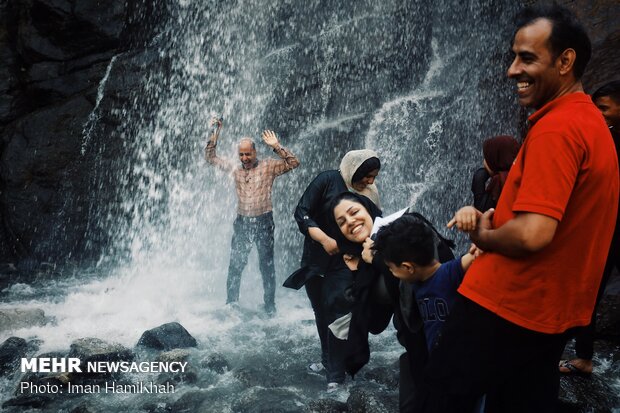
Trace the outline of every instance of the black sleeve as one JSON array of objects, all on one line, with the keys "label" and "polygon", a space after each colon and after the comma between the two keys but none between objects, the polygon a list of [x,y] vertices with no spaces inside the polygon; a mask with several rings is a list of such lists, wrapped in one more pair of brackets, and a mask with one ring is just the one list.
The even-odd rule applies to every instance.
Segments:
[{"label": "black sleeve", "polygon": [[308,236],[308,229],[311,227],[319,227],[314,218],[316,213],[319,212],[323,199],[323,195],[327,180],[322,174],[319,174],[308,186],[299,201],[295,210],[294,215],[295,220],[301,233]]},{"label": "black sleeve", "polygon": [[490,176],[485,168],[480,168],[474,172],[472,182],[471,190],[473,194],[474,198],[474,207],[480,211],[485,212],[487,208],[489,195],[486,191],[486,183]]}]

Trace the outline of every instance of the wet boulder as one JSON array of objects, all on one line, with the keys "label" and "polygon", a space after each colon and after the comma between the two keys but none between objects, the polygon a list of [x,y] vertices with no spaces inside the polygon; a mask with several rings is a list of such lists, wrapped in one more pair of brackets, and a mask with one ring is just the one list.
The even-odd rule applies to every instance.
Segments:
[{"label": "wet boulder", "polygon": [[189,364],[188,360],[190,356],[190,352],[185,349],[173,349],[173,350],[161,353],[156,359],[156,361],[169,363],[172,362],[188,362],[182,371],[170,372],[164,372],[160,373],[157,379],[157,384],[170,384],[177,385],[186,383],[193,384],[198,381],[198,374],[195,368],[194,368]]},{"label": "wet boulder", "polygon": [[305,410],[306,412],[311,413],[340,413],[347,412],[347,404],[333,399],[321,399],[317,400],[313,400],[309,402]]},{"label": "wet boulder", "polygon": [[69,381],[81,384],[91,384],[100,383],[110,377],[115,377],[121,374],[111,371],[103,371],[97,367],[97,372],[89,372],[87,368],[88,363],[103,362],[131,362],[135,357],[133,352],[120,344],[107,342],[97,338],[82,338],[74,341],[71,345],[68,357],[74,357],[80,359],[82,373],[68,373],[63,376],[65,381]]},{"label": "wet boulder", "polygon": [[97,338],[82,338],[74,341],[70,347],[69,357],[75,357],[80,359],[82,363],[102,361],[131,361],[135,358],[133,352],[125,347],[117,343],[110,343]]},{"label": "wet boulder", "polygon": [[[229,411],[229,400],[230,394],[228,389],[218,388],[211,388],[213,389],[206,390],[190,391],[184,394],[177,400],[168,406],[170,412],[181,413],[206,412],[208,411],[219,412]],[[152,410],[144,409],[150,411]]]},{"label": "wet boulder", "polygon": [[379,386],[367,382],[362,385],[356,386],[351,389],[347,403],[348,411],[352,413],[388,413],[398,411],[398,397],[396,391],[391,395]]},{"label": "wet boulder", "polygon": [[180,324],[176,322],[171,322],[144,332],[136,345],[156,350],[171,350],[175,348],[197,347],[197,343],[194,337],[190,335],[188,331]]},{"label": "wet boulder", "polygon": [[364,372],[364,379],[373,381],[373,382],[384,385],[391,389],[398,389],[399,379],[399,366],[380,366],[378,367],[371,368]]},{"label": "wet boulder", "polygon": [[[32,407],[37,408],[45,405],[62,395],[62,389],[67,380],[65,374],[53,373],[29,372],[23,375],[18,382],[14,392],[14,397],[6,401],[2,406],[7,407],[11,406],[18,407]],[[65,358],[68,354],[61,352],[51,352],[39,354],[35,357],[39,358]]]},{"label": "wet boulder", "polygon": [[610,385],[607,379],[595,373],[588,377],[576,376],[574,375],[561,377],[559,394],[559,403],[558,412],[562,413],[577,412],[581,413],[592,412],[610,412],[620,405],[620,398],[617,393]]},{"label": "wet boulder", "polygon": [[48,321],[43,310],[37,308],[33,309],[16,309],[8,309],[0,310],[0,332],[10,330],[35,326],[44,326]]},{"label": "wet boulder", "polygon": [[24,339],[17,337],[10,337],[0,345],[0,375],[4,375],[12,372],[18,369],[21,357],[25,357],[28,351],[28,343]]},{"label": "wet boulder", "polygon": [[253,388],[246,391],[240,395],[239,399],[233,402],[231,407],[232,413],[298,413],[303,411],[304,404],[299,396],[292,391],[278,388],[278,389]]},{"label": "wet boulder", "polygon": [[218,353],[214,353],[209,355],[200,362],[200,366],[215,372],[215,373],[222,374],[229,370],[230,366],[226,358],[222,355]]},{"label": "wet boulder", "polygon": [[620,343],[620,294],[608,294],[603,297],[597,309],[598,314],[597,327],[597,335],[616,342]]}]

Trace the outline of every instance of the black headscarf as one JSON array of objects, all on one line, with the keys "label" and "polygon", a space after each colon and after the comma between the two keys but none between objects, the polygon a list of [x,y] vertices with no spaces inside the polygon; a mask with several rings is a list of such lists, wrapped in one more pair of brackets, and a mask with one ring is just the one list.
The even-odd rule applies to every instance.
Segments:
[{"label": "black headscarf", "polygon": [[332,233],[335,234],[335,239],[338,245],[340,252],[344,254],[360,255],[363,249],[362,244],[352,242],[345,238],[336,222],[333,212],[336,206],[344,199],[348,199],[362,205],[368,212],[374,222],[377,217],[382,216],[382,212],[380,208],[375,205],[370,199],[365,196],[352,192],[342,192],[334,198],[330,204],[329,210],[330,212],[329,223],[332,228]]},{"label": "black headscarf", "polygon": [[375,170],[380,170],[381,166],[379,158],[375,157],[372,157],[365,160],[357,169],[351,179],[351,183],[355,183],[362,180],[365,177],[371,172]]}]

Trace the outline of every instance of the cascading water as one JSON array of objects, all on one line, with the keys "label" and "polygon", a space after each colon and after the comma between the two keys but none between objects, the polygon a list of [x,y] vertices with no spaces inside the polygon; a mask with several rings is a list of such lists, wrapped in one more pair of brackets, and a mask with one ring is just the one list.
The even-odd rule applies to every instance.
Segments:
[{"label": "cascading water", "polygon": [[[480,162],[480,142],[487,136],[517,132],[518,111],[504,76],[511,18],[517,6],[508,1],[434,2],[329,2],[314,0],[301,4],[288,0],[219,2],[191,2],[179,0],[167,2],[156,35],[144,49],[127,51],[115,57],[102,83],[103,98],[97,104],[97,124],[88,124],[84,157],[94,166],[87,248],[99,256],[98,265],[82,273],[95,275],[91,281],[79,276],[38,293],[22,285],[7,292],[12,306],[40,307],[56,321],[52,324],[13,331],[12,335],[41,339],[40,351],[62,350],[79,337],[97,337],[132,347],[145,329],[178,320],[199,341],[198,356],[218,351],[228,358],[236,371],[216,378],[201,372],[199,380],[165,401],[169,404],[185,394],[201,391],[197,407],[207,399],[210,411],[234,411],[240,394],[275,403],[285,397],[300,406],[319,396],[323,381],[305,376],[304,365],[319,356],[318,341],[311,314],[305,293],[277,289],[277,318],[266,319],[257,311],[262,297],[262,284],[254,251],[242,280],[241,311],[223,309],[230,241],[236,201],[232,178],[208,166],[203,158],[210,117],[223,116],[224,124],[217,155],[234,159],[237,140],[246,135],[256,139],[260,159],[274,155],[258,140],[262,129],[275,129],[282,143],[300,157],[301,167],[276,179],[273,196],[276,227],[276,264],[278,284],[298,265],[302,241],[291,214],[305,187],[320,170],[335,169],[345,151],[366,146],[378,151],[384,164],[378,181],[386,213],[413,204],[440,227],[457,207],[469,203],[470,174]],[[369,368],[392,364],[400,350],[392,331],[372,339],[374,353]],[[128,405],[137,412],[149,398],[120,399],[101,395],[98,402],[120,411]],[[3,383],[5,400],[16,381]],[[262,387],[270,387],[272,396],[254,394]]]}]

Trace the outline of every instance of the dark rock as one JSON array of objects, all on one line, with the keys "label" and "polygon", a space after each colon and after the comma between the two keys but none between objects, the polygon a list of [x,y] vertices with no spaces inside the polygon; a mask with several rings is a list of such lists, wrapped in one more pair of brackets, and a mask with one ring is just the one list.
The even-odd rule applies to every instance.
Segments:
[{"label": "dark rock", "polygon": [[620,398],[615,390],[610,385],[608,379],[602,377],[594,373],[591,377],[569,376],[562,376],[560,381],[559,402],[560,405],[559,412],[563,413],[574,412],[584,413],[589,412],[610,412],[620,405]]},{"label": "dark rock", "polygon": [[92,375],[97,375],[101,380],[105,380],[106,376],[115,375],[112,373],[90,373],[85,369],[88,362],[107,362],[126,361],[131,362],[134,358],[133,352],[120,344],[110,343],[97,338],[82,338],[74,341],[70,347],[69,357],[79,358],[81,362],[82,372],[83,373],[72,375],[71,380],[80,379]]},{"label": "dark rock", "polygon": [[209,355],[204,359],[200,362],[200,366],[211,370],[219,374],[223,374],[230,369],[230,365],[224,356],[218,353],[214,353]]},{"label": "dark rock", "polygon": [[177,348],[197,347],[197,342],[187,331],[183,326],[176,322],[168,323],[144,332],[136,345],[157,350],[169,350]]},{"label": "dark rock", "polygon": [[28,351],[28,343],[24,339],[17,337],[11,337],[0,345],[0,375],[4,375],[12,372],[18,369],[20,365],[20,361],[22,357],[25,357]]},{"label": "dark rock", "polygon": [[17,309],[8,309],[0,310],[0,331],[4,331],[35,326],[43,326],[48,322],[48,318],[45,315],[44,311],[40,309]]},{"label": "dark rock", "polygon": [[[184,371],[172,372],[164,372],[160,374],[157,379],[157,383],[161,384],[165,384],[169,383],[174,385],[185,384],[194,384],[198,382],[198,371],[193,367],[188,363],[185,367]],[[189,359],[190,353],[188,350],[182,349],[173,349],[173,350],[161,353],[157,356],[156,360],[162,362],[185,362]]]},{"label": "dark rock", "polygon": [[194,384],[198,382],[198,374],[197,370],[188,365],[186,367],[184,372],[176,372],[160,373],[157,379],[157,384],[171,384],[175,386],[185,384]]},{"label": "dark rock", "polygon": [[352,413],[386,413],[398,411],[398,398],[397,393],[390,394],[376,385],[370,385],[370,383],[364,383],[366,384],[353,387],[350,391],[350,395],[347,401],[348,411]]},{"label": "dark rock", "polygon": [[347,404],[337,400],[329,399],[320,399],[318,400],[313,400],[309,402],[306,408],[306,412],[311,413],[340,413],[347,412]]},{"label": "dark rock", "polygon": [[604,295],[599,304],[597,309],[598,317],[596,327],[598,336],[620,343],[620,294],[607,294],[609,295]]},{"label": "dark rock", "polygon": [[229,399],[230,395],[226,389],[222,389],[214,388],[214,389],[195,391],[190,391],[184,394],[170,406],[170,411],[177,413],[183,413],[206,412],[210,411],[219,412],[230,411],[228,398]]},{"label": "dark rock", "polygon": [[398,389],[399,379],[399,372],[398,367],[390,366],[383,366],[367,369],[364,373],[364,378],[367,380],[371,380],[379,384],[385,385],[387,387],[391,389]]},{"label": "dark rock", "polygon": [[69,413],[97,413],[100,411],[89,404],[84,403],[72,409]]},{"label": "dark rock", "polygon": [[[20,379],[14,392],[15,397],[6,401],[2,406],[9,406],[32,407],[38,408],[49,403],[55,399],[63,396],[60,392],[66,382],[64,374],[50,373],[40,373],[30,372],[24,374]],[[60,358],[67,357],[67,353],[57,352],[50,352],[37,355],[38,358]],[[56,389],[56,392],[46,390],[45,392],[31,391],[36,386],[43,386],[47,389]],[[31,386],[22,388],[22,385]]]},{"label": "dark rock", "polygon": [[279,381],[272,371],[260,367],[252,366],[245,366],[234,369],[233,376],[245,386],[249,388],[258,386],[267,387],[276,387],[279,385]]},{"label": "dark rock", "polygon": [[291,391],[283,389],[272,389],[254,388],[246,391],[239,396],[239,399],[232,403],[231,409],[233,413],[299,413],[304,411],[304,404],[298,395]]}]

